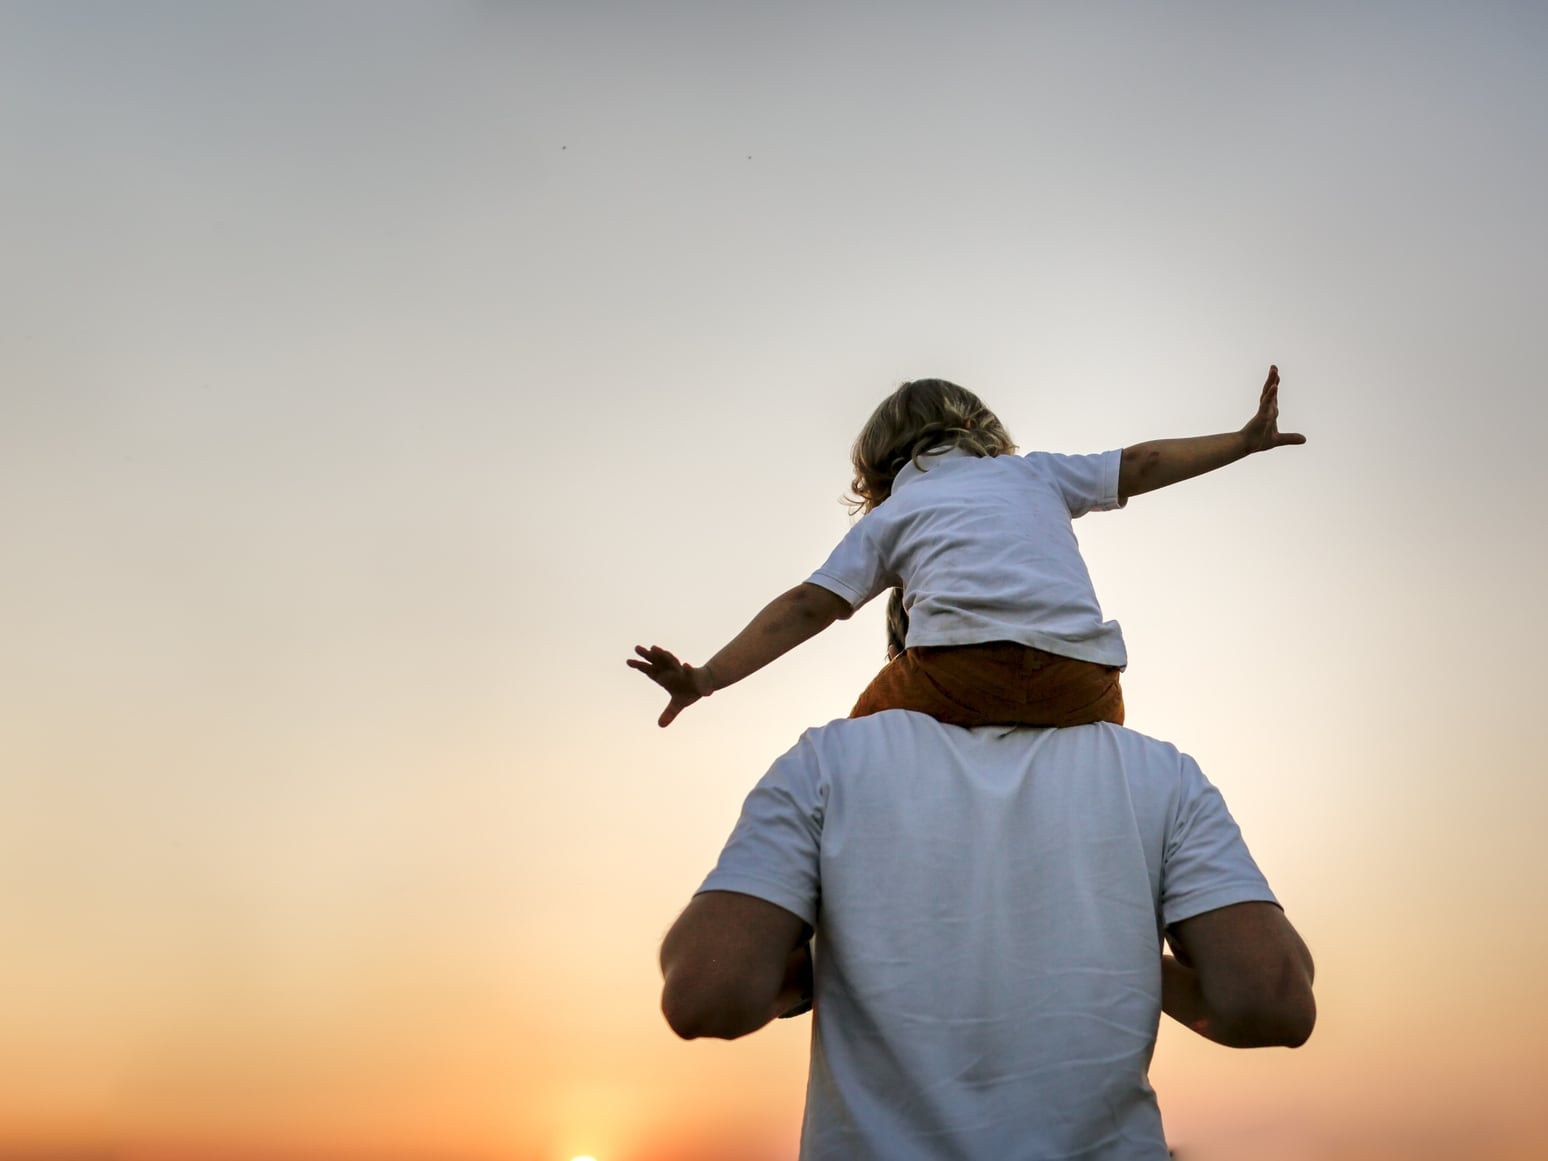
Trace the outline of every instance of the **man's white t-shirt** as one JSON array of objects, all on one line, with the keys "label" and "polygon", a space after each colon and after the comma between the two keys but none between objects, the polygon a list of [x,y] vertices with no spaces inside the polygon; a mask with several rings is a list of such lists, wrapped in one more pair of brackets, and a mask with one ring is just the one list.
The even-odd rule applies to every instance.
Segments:
[{"label": "man's white t-shirt", "polygon": [[815,1023],[801,1155],[804,1161],[1098,1161],[1165,1160],[1167,1153],[1157,1102],[1146,1078],[1160,1014],[1160,958],[1164,926],[1234,903],[1275,900],[1220,796],[1192,759],[1164,743],[1106,723],[1061,729],[958,728],[906,711],[889,711],[809,730],[752,791],[716,868],[699,889],[751,894],[790,911],[816,929]]},{"label": "man's white t-shirt", "polygon": [[888,588],[902,584],[909,623],[907,646],[963,645],[1008,640],[1064,656],[1119,667],[1126,665],[1126,653],[1118,622],[1104,621],[1071,521],[1089,511],[1117,508],[1121,450],[1083,456],[1036,452],[1023,456],[978,457],[955,447],[930,453],[899,471],[888,499],[859,520],[809,581],[845,598],[855,610]]}]

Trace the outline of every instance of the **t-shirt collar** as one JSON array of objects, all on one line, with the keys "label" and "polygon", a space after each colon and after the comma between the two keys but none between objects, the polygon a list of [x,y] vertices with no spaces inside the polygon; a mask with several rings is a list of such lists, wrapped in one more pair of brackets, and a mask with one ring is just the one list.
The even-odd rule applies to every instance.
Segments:
[{"label": "t-shirt collar", "polygon": [[923,476],[934,463],[950,458],[972,456],[971,452],[961,447],[950,445],[938,445],[922,453],[918,458],[920,467],[911,460],[902,467],[894,478],[891,491],[895,492],[901,487]]}]

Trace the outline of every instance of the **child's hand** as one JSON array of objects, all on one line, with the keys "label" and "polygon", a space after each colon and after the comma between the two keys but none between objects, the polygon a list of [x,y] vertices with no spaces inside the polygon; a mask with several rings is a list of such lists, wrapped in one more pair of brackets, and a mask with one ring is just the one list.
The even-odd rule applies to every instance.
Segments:
[{"label": "child's hand", "polygon": [[643,673],[669,693],[671,701],[658,719],[658,726],[665,727],[670,724],[680,712],[711,692],[703,677],[704,671],[683,663],[668,651],[657,646],[648,647],[636,646],[635,651],[639,658],[628,658],[627,665]]},{"label": "child's hand", "polygon": [[1277,428],[1278,412],[1277,396],[1279,381],[1277,366],[1271,366],[1269,373],[1261,394],[1258,412],[1241,430],[1249,454],[1280,446],[1306,443],[1305,436],[1297,433],[1280,433]]}]

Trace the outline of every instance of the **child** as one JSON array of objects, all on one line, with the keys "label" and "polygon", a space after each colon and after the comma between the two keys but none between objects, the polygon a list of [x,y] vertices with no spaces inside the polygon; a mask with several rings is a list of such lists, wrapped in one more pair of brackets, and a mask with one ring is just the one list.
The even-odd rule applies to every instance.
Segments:
[{"label": "child", "polygon": [[1208,472],[1259,451],[1306,441],[1303,435],[1278,432],[1278,369],[1271,366],[1255,415],[1237,432],[1145,443],[1084,457],[1035,452],[1021,457],[999,420],[971,392],[941,379],[906,382],[876,409],[853,446],[854,491],[862,517],[812,578],[776,598],[703,667],[689,666],[661,647],[637,647],[629,663],[669,692],[671,700],[657,721],[663,728],[692,703],[751,674],[890,588],[902,590],[889,614],[889,634],[906,634],[905,646],[863,692],[850,717],[903,708],[925,713],[949,724],[1060,726],[1124,719],[1119,674],[1127,659],[1118,623],[1104,620],[1070,522],[1087,511],[1122,507],[1130,497]]}]

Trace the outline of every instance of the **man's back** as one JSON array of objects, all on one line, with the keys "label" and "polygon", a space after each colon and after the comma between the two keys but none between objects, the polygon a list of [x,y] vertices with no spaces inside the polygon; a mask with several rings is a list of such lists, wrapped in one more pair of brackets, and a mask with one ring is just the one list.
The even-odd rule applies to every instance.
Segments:
[{"label": "man's back", "polygon": [[700,890],[737,892],[768,900],[816,928],[816,1021],[802,1156],[809,1159],[1165,1158],[1159,1111],[1146,1077],[1160,1014],[1162,927],[1232,903],[1274,900],[1221,800],[1190,759],[1164,743],[1106,724],[1059,730],[960,730],[914,714],[891,712],[810,730],[756,787],[717,868]]}]

